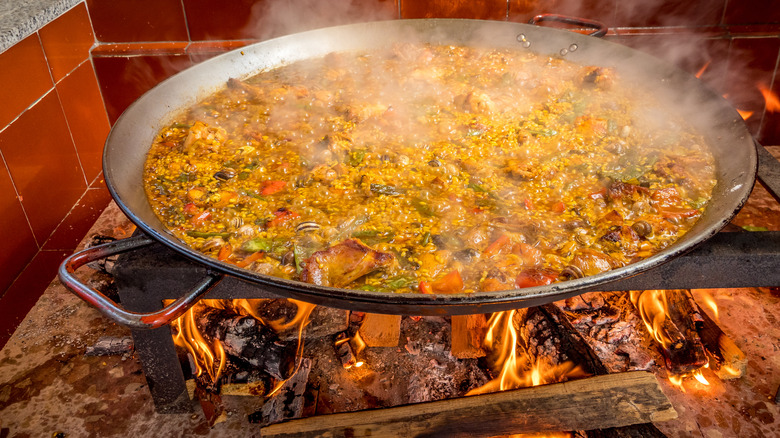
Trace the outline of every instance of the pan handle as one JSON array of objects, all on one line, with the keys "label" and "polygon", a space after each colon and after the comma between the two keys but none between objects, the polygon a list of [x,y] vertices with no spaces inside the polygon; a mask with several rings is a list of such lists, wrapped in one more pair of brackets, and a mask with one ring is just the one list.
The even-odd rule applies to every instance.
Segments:
[{"label": "pan handle", "polygon": [[149,313],[137,313],[126,310],[98,291],[80,282],[73,274],[80,267],[92,261],[108,257],[117,254],[147,246],[156,241],[142,234],[134,237],[107,243],[82,250],[66,258],[61,264],[58,271],[59,277],[65,286],[82,299],[98,309],[106,316],[119,323],[134,329],[155,329],[168,324],[180,316],[196,303],[198,299],[219,282],[225,276],[220,273],[210,272],[186,294],[169,305],[158,311]]},{"label": "pan handle", "polygon": [[545,21],[550,21],[559,22],[572,25],[595,29],[595,30],[587,35],[600,38],[606,35],[608,28],[606,25],[600,22],[592,20],[555,14],[540,14],[533,17],[528,23],[536,25],[539,23]]}]

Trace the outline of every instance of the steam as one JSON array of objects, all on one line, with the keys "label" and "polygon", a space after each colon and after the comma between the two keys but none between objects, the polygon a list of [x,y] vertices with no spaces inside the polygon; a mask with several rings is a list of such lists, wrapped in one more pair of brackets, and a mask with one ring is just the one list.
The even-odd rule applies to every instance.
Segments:
[{"label": "steam", "polygon": [[252,8],[251,19],[244,33],[255,37],[261,40],[313,29],[351,23],[394,19],[398,17],[398,11],[393,1],[371,2],[356,0],[333,0],[329,1],[313,0],[303,0],[294,2],[282,0],[256,3]]}]

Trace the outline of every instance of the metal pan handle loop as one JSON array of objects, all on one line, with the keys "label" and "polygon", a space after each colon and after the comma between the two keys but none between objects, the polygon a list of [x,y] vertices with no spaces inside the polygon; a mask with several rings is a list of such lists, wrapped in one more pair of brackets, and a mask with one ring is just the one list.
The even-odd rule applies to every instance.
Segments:
[{"label": "metal pan handle loop", "polygon": [[206,293],[225,276],[219,273],[211,272],[187,293],[159,311],[148,313],[136,313],[125,309],[98,291],[82,283],[73,275],[76,270],[89,262],[150,245],[156,241],[146,236],[141,235],[88,248],[78,252],[66,258],[61,264],[58,271],[59,277],[65,286],[75,294],[113,320],[119,323],[134,329],[154,329],[168,324],[180,316],[196,303],[200,297]]},{"label": "metal pan handle loop", "polygon": [[572,25],[595,29],[595,30],[587,35],[600,38],[606,35],[608,28],[606,25],[598,21],[581,18],[555,14],[540,14],[533,17],[528,23],[536,25],[544,21],[552,21]]}]

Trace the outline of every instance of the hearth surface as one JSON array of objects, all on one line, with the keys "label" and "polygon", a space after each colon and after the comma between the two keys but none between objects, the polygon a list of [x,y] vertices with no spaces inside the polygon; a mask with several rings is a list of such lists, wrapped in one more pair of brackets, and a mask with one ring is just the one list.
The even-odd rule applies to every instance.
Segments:
[{"label": "hearth surface", "polygon": [[[259,426],[248,422],[247,415],[256,411],[262,402],[248,397],[224,397],[228,413],[227,420],[211,428],[198,406],[188,414],[156,414],[140,365],[132,352],[113,356],[85,356],[85,350],[104,336],[129,337],[129,330],[113,323],[65,289],[58,280],[54,281],[0,353],[0,437],[36,436],[113,437],[130,433],[153,437],[198,436],[260,436]],[[780,380],[780,332],[776,315],[780,302],[780,292],[774,288],[693,290],[694,295],[711,294],[720,308],[719,325],[748,356],[747,374],[738,380],[721,381],[706,372],[710,387],[687,379],[684,393],[668,384],[664,371],[655,370],[664,391],[678,412],[678,419],[655,424],[667,437],[751,437],[780,436],[780,408],[774,401]],[[757,186],[751,199],[734,221],[737,225],[761,226],[776,231],[780,230],[780,208],[762,187]],[[129,236],[133,227],[112,202],[81,244],[95,235],[109,235],[118,238]],[[90,269],[82,269],[81,276],[87,281],[98,283],[106,279]],[[411,354],[404,336],[395,354]],[[380,383],[393,377],[377,373],[371,381]],[[368,397],[370,388],[350,395]],[[354,400],[355,407],[362,405],[364,400]],[[317,358],[313,358],[313,369],[318,367]]]}]

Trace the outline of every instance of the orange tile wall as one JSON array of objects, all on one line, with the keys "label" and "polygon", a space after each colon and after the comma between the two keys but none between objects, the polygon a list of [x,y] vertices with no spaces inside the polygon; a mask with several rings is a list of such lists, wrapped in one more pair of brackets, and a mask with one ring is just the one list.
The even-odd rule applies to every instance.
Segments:
[{"label": "orange tile wall", "polygon": [[0,54],[0,103],[0,156],[0,241],[4,242],[4,250],[0,252],[0,347],[4,344],[11,332],[55,277],[57,267],[64,257],[72,253],[91,225],[111,199],[101,179],[101,163],[102,147],[110,127],[89,53],[95,39],[86,5],[82,3]]},{"label": "orange tile wall", "polygon": [[[612,29],[607,38],[651,53],[694,73],[708,63],[703,81],[722,94],[727,94],[736,107],[754,112],[748,124],[756,138],[765,143],[780,143],[780,113],[765,112],[764,100],[756,84],[771,88],[776,93],[780,92],[780,80],[775,79],[780,48],[780,7],[772,0],[391,0],[328,0],[164,0],[135,2],[108,0],[87,0],[99,46],[93,50],[94,62],[110,120],[114,121],[128,105],[155,84],[192,64],[241,45],[304,29],[360,21],[405,18],[474,18],[526,22],[538,13],[559,13],[602,21]],[[683,44],[689,48],[685,53],[668,49],[672,46]]]}]

